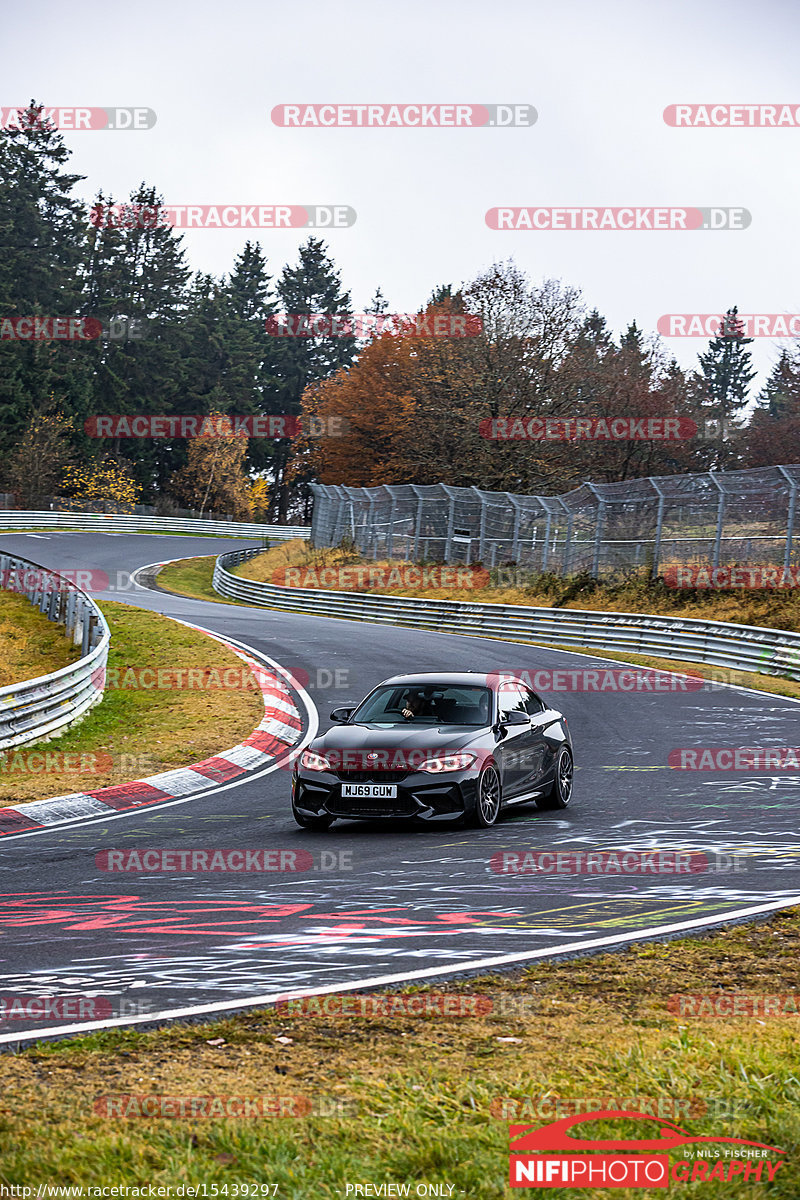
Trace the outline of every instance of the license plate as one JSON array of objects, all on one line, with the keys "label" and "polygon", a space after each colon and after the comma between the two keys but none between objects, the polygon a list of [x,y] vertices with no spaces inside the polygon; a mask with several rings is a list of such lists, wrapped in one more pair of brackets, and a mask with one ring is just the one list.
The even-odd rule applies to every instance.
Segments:
[{"label": "license plate", "polygon": [[397,786],[388,784],[348,783],[342,783],[342,798],[397,798]]}]

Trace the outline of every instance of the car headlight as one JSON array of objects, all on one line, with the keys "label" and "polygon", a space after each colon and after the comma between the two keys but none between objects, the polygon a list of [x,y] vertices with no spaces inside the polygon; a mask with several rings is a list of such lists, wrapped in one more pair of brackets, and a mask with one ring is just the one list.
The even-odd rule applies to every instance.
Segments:
[{"label": "car headlight", "polygon": [[446,753],[429,757],[417,766],[417,770],[433,774],[463,770],[473,765],[476,761],[477,755],[470,753]]},{"label": "car headlight", "polygon": [[305,750],[300,757],[300,766],[308,770],[315,771],[330,771],[334,769],[327,758],[315,752],[309,750]]}]

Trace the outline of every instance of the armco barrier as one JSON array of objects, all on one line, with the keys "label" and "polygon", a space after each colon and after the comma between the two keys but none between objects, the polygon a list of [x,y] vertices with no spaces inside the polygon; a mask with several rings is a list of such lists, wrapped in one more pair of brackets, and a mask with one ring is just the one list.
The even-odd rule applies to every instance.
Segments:
[{"label": "armco barrier", "polygon": [[66,632],[81,649],[82,658],[49,675],[0,688],[0,751],[47,739],[60,733],[77,721],[95,704],[102,700],[110,634],[106,620],[97,605],[79,588],[66,578],[29,561],[12,555],[0,554],[0,587],[25,596],[53,621],[63,624]]},{"label": "armco barrier", "polygon": [[0,531],[52,529],[110,532],[156,532],[198,534],[237,537],[259,537],[276,540],[310,537],[310,526],[288,526],[241,522],[152,516],[129,514],[103,514],[76,512],[36,511],[15,511],[0,511]]},{"label": "armco barrier", "polygon": [[213,588],[227,598],[287,611],[461,633],[521,642],[578,645],[588,649],[620,651],[719,666],[731,669],[800,680],[800,633],[720,622],[635,614],[446,601],[279,587],[231,575],[229,568],[261,552],[256,548],[224,554],[216,559]]}]

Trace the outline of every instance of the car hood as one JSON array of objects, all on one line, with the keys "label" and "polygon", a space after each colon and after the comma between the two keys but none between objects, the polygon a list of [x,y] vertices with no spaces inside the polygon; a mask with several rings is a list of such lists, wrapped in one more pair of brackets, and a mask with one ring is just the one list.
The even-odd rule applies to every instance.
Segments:
[{"label": "car hood", "polygon": [[426,750],[461,749],[481,742],[488,732],[485,728],[465,728],[461,726],[398,726],[388,727],[371,724],[348,725],[336,725],[323,735],[313,740],[309,748],[313,750]]}]

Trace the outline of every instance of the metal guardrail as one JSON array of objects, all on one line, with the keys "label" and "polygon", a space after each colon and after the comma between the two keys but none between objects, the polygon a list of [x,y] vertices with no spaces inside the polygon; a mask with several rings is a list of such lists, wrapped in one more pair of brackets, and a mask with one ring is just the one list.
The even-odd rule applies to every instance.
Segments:
[{"label": "metal guardrail", "polygon": [[222,554],[216,560],[212,586],[222,596],[262,606],[307,614],[383,623],[524,642],[576,645],[591,649],[624,651],[800,680],[800,633],[720,622],[625,613],[446,601],[281,587],[244,579],[228,570],[262,551],[256,548]]},{"label": "metal guardrail", "polygon": [[310,526],[288,526],[241,522],[151,516],[131,514],[105,514],[52,511],[13,511],[0,511],[0,530],[57,529],[110,532],[157,532],[256,537],[278,540],[285,540],[298,537],[306,539],[310,536]]},{"label": "metal guardrail", "polygon": [[48,739],[60,733],[79,720],[103,697],[110,633],[105,617],[90,597],[64,576],[16,556],[0,554],[0,588],[23,595],[52,621],[62,624],[66,633],[81,650],[81,659],[51,674],[0,688],[0,751]]}]

